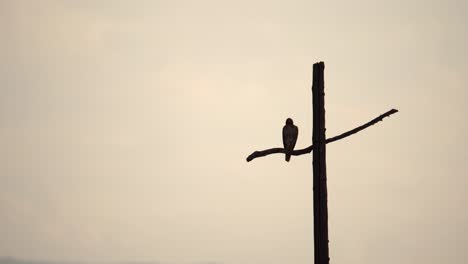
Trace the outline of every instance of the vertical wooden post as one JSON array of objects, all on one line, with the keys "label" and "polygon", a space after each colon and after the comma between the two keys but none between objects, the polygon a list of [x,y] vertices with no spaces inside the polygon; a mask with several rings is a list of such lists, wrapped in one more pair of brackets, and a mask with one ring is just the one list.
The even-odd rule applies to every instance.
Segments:
[{"label": "vertical wooden post", "polygon": [[313,151],[313,199],[314,221],[314,264],[329,264],[328,231],[328,219],[327,196],[326,154],[325,131],[325,117],[324,94],[324,63],[320,62],[313,65],[312,103],[313,105],[313,137],[312,139],[314,148]]}]

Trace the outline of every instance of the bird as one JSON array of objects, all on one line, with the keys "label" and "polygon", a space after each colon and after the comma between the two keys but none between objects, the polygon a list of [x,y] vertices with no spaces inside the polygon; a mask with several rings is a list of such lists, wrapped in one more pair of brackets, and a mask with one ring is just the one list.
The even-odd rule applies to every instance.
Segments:
[{"label": "bird", "polygon": [[[293,121],[291,118],[287,118],[285,124],[282,131],[283,143],[284,148],[286,153],[291,152],[293,151],[298,137],[298,127],[294,125]],[[285,159],[288,163],[291,157],[290,153],[285,155]]]}]

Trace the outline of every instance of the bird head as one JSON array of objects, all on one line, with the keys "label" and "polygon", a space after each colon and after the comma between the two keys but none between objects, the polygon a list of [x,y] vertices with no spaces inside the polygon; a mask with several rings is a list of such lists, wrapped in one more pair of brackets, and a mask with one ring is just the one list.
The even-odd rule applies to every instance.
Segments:
[{"label": "bird head", "polygon": [[293,125],[293,120],[291,118],[287,118],[286,121],[286,125]]}]

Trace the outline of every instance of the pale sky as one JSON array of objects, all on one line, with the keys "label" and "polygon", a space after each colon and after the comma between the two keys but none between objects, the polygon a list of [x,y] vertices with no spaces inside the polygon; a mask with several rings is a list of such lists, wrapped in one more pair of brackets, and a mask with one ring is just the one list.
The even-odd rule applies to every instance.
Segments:
[{"label": "pale sky", "polygon": [[298,149],[311,144],[311,88],[312,63],[325,61],[327,137],[343,133],[394,107],[401,112],[362,132],[327,146],[331,263],[364,264],[413,264],[464,263],[468,258],[468,195],[465,190],[468,185],[467,103],[468,67],[468,2],[464,0],[333,1],[213,0],[182,1],[0,0],[0,256],[48,260],[102,262],[147,261],[176,264],[211,262],[229,264],[309,264],[313,262],[312,195],[311,155],[295,157],[288,164],[280,154],[245,162],[246,156],[255,150],[281,146],[281,129],[288,116],[299,126]]}]

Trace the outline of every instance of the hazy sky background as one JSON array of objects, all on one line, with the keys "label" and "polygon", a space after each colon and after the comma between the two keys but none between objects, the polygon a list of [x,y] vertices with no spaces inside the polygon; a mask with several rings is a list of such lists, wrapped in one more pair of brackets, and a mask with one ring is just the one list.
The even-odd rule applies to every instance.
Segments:
[{"label": "hazy sky background", "polygon": [[299,127],[298,148],[311,144],[311,74],[313,62],[325,61],[327,135],[331,137],[361,124],[394,107],[401,112],[356,135],[327,146],[331,263],[363,264],[410,263],[464,263],[468,258],[468,194],[467,93],[468,77],[468,1],[456,1],[311,1],[216,0],[180,1],[42,1],[0,0],[0,255],[29,259],[84,261],[157,261],[168,263],[280,264],[285,263],[308,264],[313,262],[311,156],[299,156],[286,163],[280,154],[245,163],[246,156],[255,150],[281,146],[281,130],[285,119],[291,116]]}]

